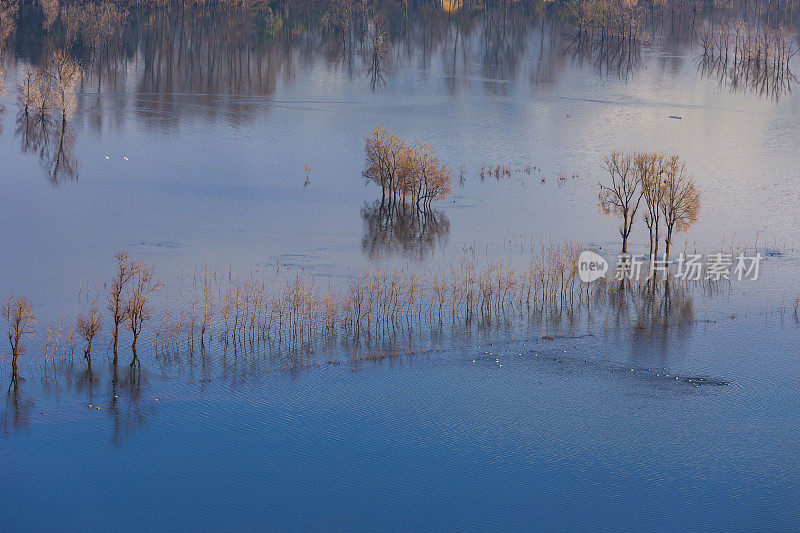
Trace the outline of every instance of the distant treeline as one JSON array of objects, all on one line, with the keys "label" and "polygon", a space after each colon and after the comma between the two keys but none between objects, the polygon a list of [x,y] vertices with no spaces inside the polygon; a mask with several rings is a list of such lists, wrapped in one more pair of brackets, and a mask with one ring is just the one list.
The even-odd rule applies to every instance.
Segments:
[{"label": "distant treeline", "polygon": [[61,24],[63,32],[87,15],[94,15],[87,21],[101,26],[107,23],[125,22],[117,16],[131,10],[158,8],[255,10],[285,18],[288,12],[316,11],[331,24],[361,19],[380,14],[384,19],[400,21],[419,13],[439,13],[451,16],[465,16],[505,8],[556,18],[570,24],[578,34],[635,39],[648,27],[656,28],[675,23],[676,18],[689,18],[694,21],[713,12],[723,19],[761,20],[773,27],[781,25],[796,27],[800,14],[800,4],[791,0],[505,0],[491,1],[469,0],[87,0],[0,0],[0,43],[10,36],[19,22],[33,18],[39,18],[45,31]]},{"label": "distant treeline", "polygon": [[[95,56],[124,45],[124,52],[130,53],[128,32],[135,23],[139,27],[157,24],[161,16],[152,10],[165,11],[173,29],[178,29],[188,21],[206,18],[218,23],[221,13],[246,13],[246,17],[225,22],[228,27],[208,28],[217,35],[205,35],[206,39],[238,40],[253,39],[262,44],[279,36],[295,38],[309,31],[323,38],[323,46],[335,55],[341,49],[357,47],[364,60],[377,60],[376,67],[380,66],[380,45],[388,46],[419,38],[431,45],[450,38],[453,24],[462,37],[485,27],[486,55],[500,53],[504,47],[513,51],[521,40],[520,25],[543,19],[558,26],[558,32],[578,42],[588,41],[601,51],[609,43],[616,45],[646,41],[654,34],[669,35],[696,45],[712,24],[715,34],[733,32],[738,24],[747,23],[749,34],[763,27],[770,36],[780,32],[779,40],[794,40],[800,14],[798,3],[784,0],[528,0],[485,2],[474,0],[206,0],[0,0],[0,45],[31,49],[31,56],[44,57],[49,51],[41,48],[67,48],[85,64]],[[182,37],[183,31],[161,36],[167,39]]]}]

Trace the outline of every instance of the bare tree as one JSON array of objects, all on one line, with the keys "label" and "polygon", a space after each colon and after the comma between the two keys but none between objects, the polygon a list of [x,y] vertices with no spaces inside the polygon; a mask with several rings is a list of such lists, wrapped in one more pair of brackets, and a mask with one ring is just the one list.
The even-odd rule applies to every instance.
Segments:
[{"label": "bare tree", "polygon": [[685,171],[685,163],[675,154],[667,160],[664,166],[665,175],[664,186],[664,192],[661,204],[661,212],[664,218],[666,228],[665,245],[665,256],[668,260],[673,235],[673,231],[684,232],[697,220],[700,206],[700,195],[695,186],[694,181]]},{"label": "bare tree", "polygon": [[386,148],[389,138],[389,132],[380,126],[376,126],[373,130],[371,134],[366,137],[366,147],[365,145],[367,168],[361,173],[367,181],[371,181],[382,187],[382,198],[381,205],[385,205],[387,190],[391,187],[390,180],[391,178]]},{"label": "bare tree", "polygon": [[390,70],[393,60],[386,24],[381,17],[374,17],[368,29],[367,38],[365,43],[366,47],[362,52],[365,65],[370,78],[370,86],[373,91],[385,84],[384,72]]},{"label": "bare tree", "polygon": [[42,21],[43,29],[48,33],[58,17],[60,8],[59,4],[59,0],[40,0],[40,2],[44,16]]},{"label": "bare tree", "polygon": [[36,107],[36,104],[39,98],[39,83],[37,71],[33,66],[25,66],[22,70],[21,78],[17,85],[17,105],[26,117],[32,109]]},{"label": "bare tree", "polygon": [[154,267],[148,267],[142,263],[133,263],[131,281],[125,303],[125,318],[133,336],[132,346],[133,356],[131,367],[138,361],[136,349],[138,338],[145,324],[152,316],[153,309],[149,300],[152,294],[161,288],[161,283],[154,278]]},{"label": "bare tree", "polygon": [[12,365],[13,373],[16,374],[17,360],[18,356],[25,352],[26,348],[20,344],[23,335],[30,335],[34,333],[37,320],[33,312],[33,303],[21,296],[13,297],[9,296],[3,307],[3,314],[8,324],[8,335],[12,353]]},{"label": "bare tree", "polygon": [[601,212],[606,216],[613,215],[623,219],[619,229],[622,239],[622,254],[627,253],[627,246],[628,240],[642,196],[640,178],[634,167],[633,156],[614,151],[605,158],[604,168],[609,173],[610,183],[606,184],[600,183],[599,204]]},{"label": "bare tree", "polygon": [[93,340],[100,332],[102,328],[102,317],[98,309],[96,300],[94,300],[91,307],[86,316],[79,312],[76,326],[79,333],[88,344],[84,352],[84,356],[91,368],[91,353]]},{"label": "bare tree", "polygon": [[660,236],[660,212],[661,204],[664,194],[664,158],[661,154],[649,153],[636,155],[636,167],[639,174],[642,186],[642,194],[645,200],[646,210],[644,220],[649,232],[649,251],[650,257],[655,257],[658,253],[658,243]]},{"label": "bare tree", "polygon": [[77,106],[76,89],[81,73],[81,69],[78,63],[62,51],[59,50],[54,52],[51,58],[51,74],[53,79],[54,101],[55,106],[61,114],[64,124],[72,114]]},{"label": "bare tree", "polygon": [[119,329],[120,325],[125,317],[125,306],[122,300],[123,293],[133,274],[133,266],[126,251],[124,249],[116,254],[117,270],[115,275],[107,291],[108,309],[112,313],[113,327],[112,335],[113,357],[113,362],[115,366],[118,361],[118,351]]},{"label": "bare tree", "polygon": [[394,133],[377,126],[366,140],[367,169],[362,173],[366,179],[380,185],[382,189],[381,208],[388,203],[389,212],[395,211],[399,202],[405,211],[408,201],[418,210],[429,211],[432,202],[444,199],[450,194],[452,179],[450,170],[438,160],[429,144],[417,142],[410,144]]},{"label": "bare tree", "polygon": [[49,67],[43,72],[37,69],[36,74],[37,89],[35,93],[34,109],[37,117],[43,122],[47,121],[52,114],[53,108],[53,79]]}]

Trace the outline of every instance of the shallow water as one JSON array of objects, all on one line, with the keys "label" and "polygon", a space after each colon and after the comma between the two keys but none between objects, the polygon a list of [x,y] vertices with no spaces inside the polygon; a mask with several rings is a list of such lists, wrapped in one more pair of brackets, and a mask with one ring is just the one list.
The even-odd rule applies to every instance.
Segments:
[{"label": "shallow water", "polygon": [[[418,23],[434,39],[397,40],[392,61],[376,85],[357,51],[334,60],[312,30],[290,41],[218,40],[200,23],[185,29],[208,54],[191,68],[153,44],[171,32],[143,17],[121,55],[105,66],[98,86],[97,72],[88,69],[65,147],[72,171],[52,173],[54,148],[27,151],[12,91],[0,116],[0,197],[7,199],[0,211],[0,294],[23,293],[34,301],[41,324],[22,366],[23,383],[4,402],[0,448],[3,521],[15,529],[262,529],[580,528],[585,529],[795,529],[798,522],[798,324],[791,305],[797,293],[800,112],[797,95],[736,91],[698,71],[698,51],[689,41],[656,35],[630,69],[610,69],[560,52],[559,31],[536,19],[521,19],[491,54],[494,32],[486,20],[465,33],[453,22]],[[421,331],[393,347],[407,353],[369,362],[339,344],[290,361],[270,352],[232,353],[215,342],[208,357],[167,361],[153,357],[150,330],[139,375],[122,365],[115,380],[107,360],[108,332],[97,344],[93,375],[86,374],[81,358],[45,379],[34,362],[44,326],[81,310],[113,272],[113,254],[122,247],[154,264],[166,287],[157,300],[186,299],[197,269],[278,277],[301,271],[313,275],[318,285],[340,287],[362,266],[434,272],[473,250],[480,260],[525,262],[532,242],[581,241],[613,257],[619,246],[617,221],[601,217],[596,204],[603,155],[613,149],[670,151],[685,158],[702,194],[701,220],[674,246],[681,250],[758,250],[766,255],[759,281],[733,283],[715,295],[694,294],[694,317],[682,326],[642,331],[603,315],[549,322],[504,321],[470,333]],[[425,237],[377,232],[370,208],[381,193],[363,183],[364,138],[377,123],[428,143],[455,172],[463,163],[467,181],[439,206]],[[3,52],[8,87],[38,51],[19,44]],[[479,177],[480,167],[509,163],[517,170],[509,178]],[[632,240],[633,251],[646,252],[646,229],[640,223]]]}]

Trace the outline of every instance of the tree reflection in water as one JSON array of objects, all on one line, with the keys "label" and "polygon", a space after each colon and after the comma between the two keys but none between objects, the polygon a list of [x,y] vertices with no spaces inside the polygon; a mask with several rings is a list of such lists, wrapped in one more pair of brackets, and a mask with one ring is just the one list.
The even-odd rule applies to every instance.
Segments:
[{"label": "tree reflection in water", "polygon": [[450,229],[450,223],[446,214],[438,209],[420,210],[410,207],[406,209],[400,207],[391,209],[377,201],[371,205],[367,204],[361,210],[364,232],[361,243],[362,252],[371,259],[400,253],[408,258],[420,261],[430,256],[437,246],[446,244]]},{"label": "tree reflection in water", "polygon": [[17,118],[16,126],[16,133],[19,139],[22,153],[37,155],[46,171],[48,179],[53,186],[57,187],[66,180],[73,181],[78,180],[78,162],[74,153],[75,137],[74,130],[68,122],[62,121],[53,121],[45,117],[34,117],[28,114],[20,113]]}]

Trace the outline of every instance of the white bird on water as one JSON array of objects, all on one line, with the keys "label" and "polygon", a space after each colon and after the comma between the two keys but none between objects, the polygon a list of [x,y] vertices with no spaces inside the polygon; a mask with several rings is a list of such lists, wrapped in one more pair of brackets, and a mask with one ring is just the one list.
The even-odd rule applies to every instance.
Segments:
[{"label": "white bird on water", "polygon": [[123,156],[123,159],[127,161],[128,160],[130,159],[126,156]]},{"label": "white bird on water", "polygon": [[110,159],[110,157],[111,156],[107,155],[105,157],[106,160]]}]

